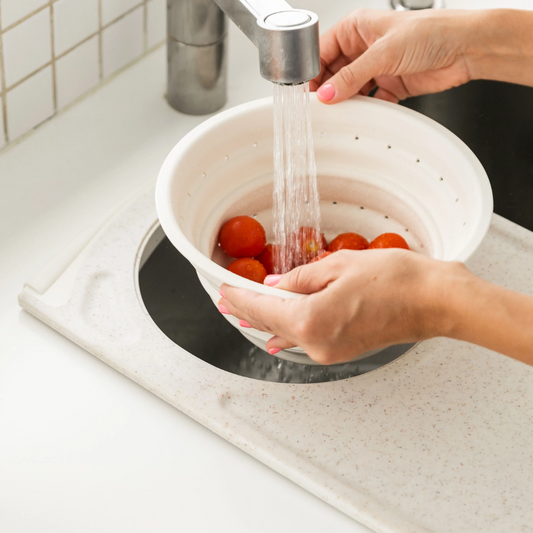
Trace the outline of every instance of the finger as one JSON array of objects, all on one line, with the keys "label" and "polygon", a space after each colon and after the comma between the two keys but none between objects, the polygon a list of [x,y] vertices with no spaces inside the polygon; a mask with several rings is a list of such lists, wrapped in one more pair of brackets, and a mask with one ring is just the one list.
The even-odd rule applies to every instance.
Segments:
[{"label": "finger", "polygon": [[379,87],[374,96],[374,98],[380,99],[382,100],[391,102],[395,104],[399,102],[399,98],[395,95],[387,90],[381,87]]},{"label": "finger", "polygon": [[366,96],[376,87],[376,84],[374,80],[372,80],[363,86],[359,92],[359,94]]},{"label": "finger", "polygon": [[333,281],[338,278],[338,269],[332,266],[336,264],[331,257],[327,257],[319,261],[298,267],[281,276],[277,275],[267,276],[264,283],[270,286],[302,294],[312,294],[321,291]]},{"label": "finger", "polygon": [[361,12],[357,14],[351,13],[345,16],[324,33],[320,38],[320,51],[321,59],[325,65],[329,66],[340,56],[342,55],[354,58],[362,54],[368,47],[366,43],[360,34],[358,27],[365,15]]},{"label": "finger", "polygon": [[343,67],[321,86],[317,91],[317,95],[322,102],[329,104],[333,104],[343,101],[356,94],[368,83],[374,78],[384,74],[387,69],[384,57],[380,52],[381,47],[377,42],[358,58],[351,63]]},{"label": "finger", "polygon": [[280,351],[285,349],[294,348],[296,345],[290,341],[278,336],[272,336],[268,341],[266,345],[267,351],[272,355],[274,355]]},{"label": "finger", "polygon": [[409,91],[401,76],[380,76],[376,81],[377,85],[381,88],[395,96],[399,100],[403,100],[411,96],[412,96]]},{"label": "finger", "polygon": [[274,296],[262,295],[253,291],[223,285],[222,287],[225,297],[220,302],[234,316],[249,323],[253,328],[276,335],[280,335],[298,345],[298,341],[293,336],[290,331],[294,318],[300,311],[296,310],[301,304],[301,300],[285,299]]}]

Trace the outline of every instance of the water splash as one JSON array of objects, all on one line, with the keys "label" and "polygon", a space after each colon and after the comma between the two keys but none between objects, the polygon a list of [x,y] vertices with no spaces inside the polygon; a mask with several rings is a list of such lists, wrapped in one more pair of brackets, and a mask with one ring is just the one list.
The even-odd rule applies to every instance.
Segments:
[{"label": "water splash", "polygon": [[274,243],[274,273],[284,273],[299,265],[307,263],[325,248],[320,236],[320,212],[310,110],[309,83],[295,85],[284,85],[274,84],[274,193],[273,197]]}]

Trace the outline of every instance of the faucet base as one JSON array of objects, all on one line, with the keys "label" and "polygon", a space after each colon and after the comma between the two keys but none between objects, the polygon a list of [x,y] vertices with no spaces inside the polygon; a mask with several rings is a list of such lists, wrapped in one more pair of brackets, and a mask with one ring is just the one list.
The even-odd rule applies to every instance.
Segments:
[{"label": "faucet base", "polygon": [[398,11],[415,10],[432,8],[435,9],[441,9],[445,8],[444,0],[429,0],[424,2],[419,0],[414,2],[407,0],[391,0],[391,4],[392,8]]},{"label": "faucet base", "polygon": [[227,99],[227,71],[226,36],[214,43],[201,46],[186,44],[169,37],[167,41],[168,69],[168,89],[167,100],[174,109],[187,114],[196,115],[208,114],[216,111],[223,107]]}]

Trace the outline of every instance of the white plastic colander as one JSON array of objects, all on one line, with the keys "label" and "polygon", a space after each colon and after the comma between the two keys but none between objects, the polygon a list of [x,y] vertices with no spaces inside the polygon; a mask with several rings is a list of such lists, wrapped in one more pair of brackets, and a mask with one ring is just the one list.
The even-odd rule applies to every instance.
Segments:
[{"label": "white plastic colander", "polygon": [[[381,233],[390,231],[402,234],[412,249],[438,259],[466,261],[480,244],[488,229],[493,208],[492,192],[488,178],[478,159],[464,143],[444,127],[419,113],[391,103],[360,96],[332,106],[321,104],[313,94],[311,100],[313,129],[323,229],[328,241],[340,232],[354,231],[371,240]],[[169,154],[160,171],[156,188],[156,207],[163,230],[173,244],[196,268],[200,281],[216,305],[219,299],[219,288],[223,283],[285,298],[299,295],[249,281],[226,270],[227,261],[216,244],[220,227],[229,218],[239,215],[254,216],[263,223],[270,240],[273,179],[273,121],[272,98],[251,102],[225,111],[207,120],[184,137]],[[263,349],[270,335],[253,329],[240,328],[236,317],[224,316],[256,345]],[[301,349],[281,351],[275,356],[301,363],[314,364]]]}]

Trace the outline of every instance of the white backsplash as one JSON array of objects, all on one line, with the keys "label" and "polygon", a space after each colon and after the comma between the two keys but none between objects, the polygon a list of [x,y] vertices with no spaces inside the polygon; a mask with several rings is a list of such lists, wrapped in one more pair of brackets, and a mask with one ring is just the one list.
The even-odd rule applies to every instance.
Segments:
[{"label": "white backsplash", "polygon": [[22,136],[113,74],[163,42],[166,34],[165,26],[166,0],[0,0],[0,148]]}]

